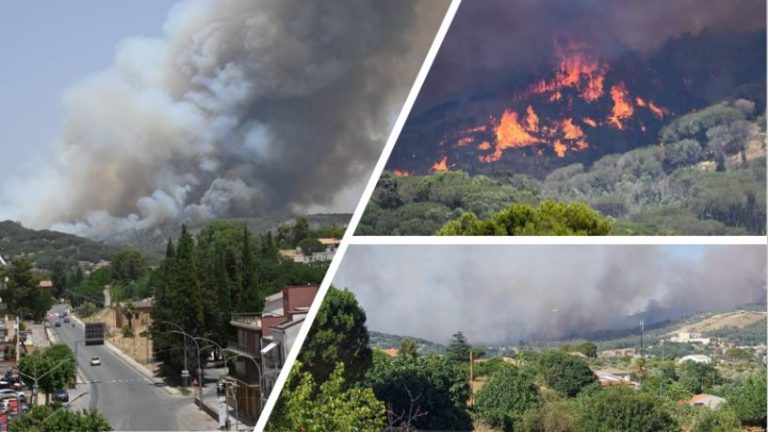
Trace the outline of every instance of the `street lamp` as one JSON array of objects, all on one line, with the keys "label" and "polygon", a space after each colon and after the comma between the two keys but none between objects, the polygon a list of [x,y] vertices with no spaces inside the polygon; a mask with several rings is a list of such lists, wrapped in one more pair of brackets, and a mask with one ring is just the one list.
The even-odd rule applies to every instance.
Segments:
[{"label": "street lamp", "polygon": [[[187,354],[187,334],[182,327],[175,323],[168,321],[157,321],[157,323],[171,325],[177,328],[184,337],[184,369],[188,371]],[[188,387],[187,377],[183,376],[181,377],[184,378],[184,387]]]},{"label": "street lamp", "polygon": [[[200,356],[200,348],[199,344],[196,339],[196,338],[182,331],[175,330],[171,330],[171,333],[178,333],[184,335],[186,341],[186,337],[190,337],[195,344],[197,352],[198,377],[199,398],[202,402],[202,374]],[[186,363],[186,349],[185,351],[185,365]]]},{"label": "street lamp", "polygon": [[55,370],[65,363],[69,362],[72,359],[62,359],[58,364],[51,368],[46,372],[42,375],[38,376],[37,373],[37,361],[35,361],[34,366],[34,376],[27,375],[19,370],[18,369],[18,373],[23,376],[33,380],[34,385],[33,388],[33,401],[35,407],[37,404],[38,384],[39,380],[43,378],[47,375]]}]

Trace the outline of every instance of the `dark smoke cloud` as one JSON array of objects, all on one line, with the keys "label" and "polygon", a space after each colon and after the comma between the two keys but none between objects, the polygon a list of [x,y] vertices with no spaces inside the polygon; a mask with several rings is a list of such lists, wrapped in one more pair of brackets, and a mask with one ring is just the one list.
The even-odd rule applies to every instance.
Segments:
[{"label": "dark smoke cloud", "polygon": [[350,247],[335,278],[334,286],[352,289],[366,312],[370,329],[396,334],[416,336],[439,342],[446,342],[454,332],[461,330],[475,343],[507,343],[523,339],[556,337],[621,328],[638,323],[630,318],[641,313],[648,322],[695,312],[721,310],[756,302],[764,303],[766,298],[766,250],[763,246],[364,246]]},{"label": "dark smoke cloud", "polygon": [[[169,14],[162,38],[130,38],[119,45],[113,66],[76,84],[64,97],[67,113],[55,151],[55,164],[45,176],[39,171],[18,194],[19,219],[35,227],[53,227],[94,237],[102,237],[122,230],[149,228],[164,221],[255,215],[263,212],[321,207],[348,211],[358,199],[348,189],[359,192],[378,155],[448,5],[448,0],[413,2],[405,0],[348,0],[307,2],[296,0],[187,0],[174,7]],[[348,202],[337,202],[346,188]]]},{"label": "dark smoke cloud", "polygon": [[463,2],[445,39],[414,110],[421,111],[460,93],[476,94],[486,91],[495,92],[517,73],[530,72],[553,62],[553,46],[555,42],[563,43],[568,39],[586,43],[600,56],[610,58],[630,50],[647,55],[661,47],[665,41],[687,34],[696,35],[704,31],[749,31],[765,28],[766,4],[765,0],[575,0],[474,0]]}]

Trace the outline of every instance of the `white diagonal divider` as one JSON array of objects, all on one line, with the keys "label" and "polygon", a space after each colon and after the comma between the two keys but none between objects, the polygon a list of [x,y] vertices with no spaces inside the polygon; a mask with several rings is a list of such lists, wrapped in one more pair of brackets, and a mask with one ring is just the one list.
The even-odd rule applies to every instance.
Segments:
[{"label": "white diagonal divider", "polygon": [[414,104],[462,0],[452,0],[437,32],[435,37],[389,136],[382,153],[372,173],[349,223],[338,249],[320,286],[317,294],[289,354],[255,426],[254,431],[259,432],[264,430],[294,363],[331,283],[344,256],[368,202]]}]

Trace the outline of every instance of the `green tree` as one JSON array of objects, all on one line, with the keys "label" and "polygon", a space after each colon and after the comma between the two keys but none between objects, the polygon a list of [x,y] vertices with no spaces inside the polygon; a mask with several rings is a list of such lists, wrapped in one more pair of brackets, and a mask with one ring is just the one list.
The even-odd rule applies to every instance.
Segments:
[{"label": "green tree", "polygon": [[737,432],[741,430],[741,426],[739,420],[735,414],[729,409],[722,407],[716,410],[706,408],[698,409],[692,423],[691,432]]},{"label": "green tree", "polygon": [[604,432],[615,431],[638,432],[648,432],[677,431],[679,428],[668,409],[662,400],[651,394],[623,387],[609,387],[591,394],[582,401],[577,422],[576,432]]},{"label": "green tree", "polygon": [[310,254],[316,252],[320,252],[325,249],[322,243],[318,240],[314,238],[306,238],[298,242],[298,247],[301,248],[302,252],[306,254]]},{"label": "green tree", "polygon": [[748,378],[743,382],[737,384],[727,398],[726,406],[732,410],[742,425],[766,427],[766,372],[764,368],[758,373]]},{"label": "green tree", "polygon": [[[65,387],[76,375],[76,368],[74,355],[67,345],[57,344],[40,351],[36,351],[29,355],[22,358],[19,363],[19,371],[27,377],[36,377],[38,380],[39,389],[45,393],[47,404],[50,394],[57,389]],[[27,381],[34,381],[33,379],[27,378]]]},{"label": "green tree", "polygon": [[7,279],[6,288],[2,298],[6,302],[8,311],[37,320],[41,319],[50,308],[53,303],[51,292],[46,288],[41,288],[38,283],[38,279],[33,272],[33,264],[31,260],[21,257],[13,259],[6,270],[4,275]]},{"label": "green tree", "polygon": [[468,363],[470,358],[470,352],[471,348],[462,332],[460,331],[453,335],[451,340],[446,350],[447,352],[447,356],[450,360],[461,363]]},{"label": "green tree", "polygon": [[124,282],[137,281],[147,273],[148,267],[145,257],[139,252],[135,250],[124,250],[115,254],[112,259],[111,266],[112,276],[114,280]]},{"label": "green tree", "polygon": [[19,416],[10,424],[9,432],[27,432],[31,431],[40,432],[57,432],[61,431],[82,432],[100,432],[113,430],[108,421],[97,410],[85,411],[71,411],[66,409],[47,406],[35,406],[28,412]]},{"label": "green tree", "polygon": [[693,361],[686,361],[679,365],[678,373],[679,377],[678,381],[685,389],[694,394],[698,394],[715,385],[722,384],[723,379],[719,372],[713,364],[709,363],[701,363]]},{"label": "green tree", "polygon": [[237,306],[238,312],[260,312],[263,307],[264,298],[259,290],[257,282],[256,267],[252,243],[252,238],[245,224],[243,228],[242,250],[241,286],[239,292],[240,297]]},{"label": "green tree", "polygon": [[545,383],[551,388],[566,396],[571,397],[575,396],[583,389],[591,384],[597,382],[597,378],[584,360],[576,356],[559,351],[551,350],[544,353],[539,357],[537,365]]},{"label": "green tree", "polygon": [[57,298],[61,298],[66,290],[67,288],[67,273],[63,261],[57,260],[53,265],[51,273],[51,279],[53,286],[53,295]]},{"label": "green tree", "polygon": [[417,358],[418,354],[418,348],[414,340],[410,337],[406,337],[402,339],[400,347],[398,354],[403,357],[413,359]]},{"label": "green tree", "polygon": [[381,401],[377,400],[371,389],[351,386],[344,379],[344,363],[339,363],[326,381],[317,387],[311,373],[301,372],[301,362],[296,362],[293,366],[288,381],[274,411],[267,428],[276,432],[312,431],[325,432],[348,431],[382,431],[386,425],[385,406]]},{"label": "green tree", "polygon": [[310,232],[309,225],[308,221],[306,217],[298,217],[292,227],[292,246],[295,247],[299,244],[300,241],[305,239],[309,236]]},{"label": "green tree", "polygon": [[442,356],[433,355],[416,358],[401,357],[391,358],[385,355],[376,355],[374,359],[374,366],[370,369],[366,378],[365,385],[372,388],[377,398],[386,404],[389,416],[392,420],[392,426],[398,427],[431,430],[471,430],[471,419],[467,410],[469,391],[466,368]]},{"label": "green tree", "polygon": [[492,427],[508,431],[514,430],[516,425],[521,419],[526,410],[537,408],[541,402],[538,387],[535,383],[532,375],[525,370],[511,365],[505,365],[496,370],[476,395],[476,411],[479,418],[485,423]]},{"label": "green tree", "polygon": [[353,293],[346,289],[342,290],[330,287],[302,348],[300,356],[306,370],[311,373],[316,382],[325,382],[335,369],[338,363],[344,363],[344,380],[348,383],[358,383],[372,364],[372,352],[369,346],[369,335],[366,326],[366,315],[364,311],[359,305]]},{"label": "green tree", "polygon": [[612,223],[586,204],[578,203],[561,203],[548,200],[541,203],[537,209],[528,204],[515,203],[506,209],[492,215],[491,219],[483,221],[478,219],[471,213],[462,215],[459,219],[448,222],[438,231],[436,235],[460,236],[478,236],[499,235],[503,236],[526,235],[606,235],[612,232]]}]

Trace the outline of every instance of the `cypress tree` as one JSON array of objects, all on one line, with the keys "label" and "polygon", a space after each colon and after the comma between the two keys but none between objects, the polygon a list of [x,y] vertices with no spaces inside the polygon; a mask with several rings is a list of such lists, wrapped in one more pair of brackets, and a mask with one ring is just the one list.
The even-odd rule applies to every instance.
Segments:
[{"label": "cypress tree", "polygon": [[255,259],[253,251],[251,236],[246,225],[244,227],[242,254],[241,284],[237,308],[240,312],[260,312],[263,306],[263,301],[258,291],[256,274]]}]

